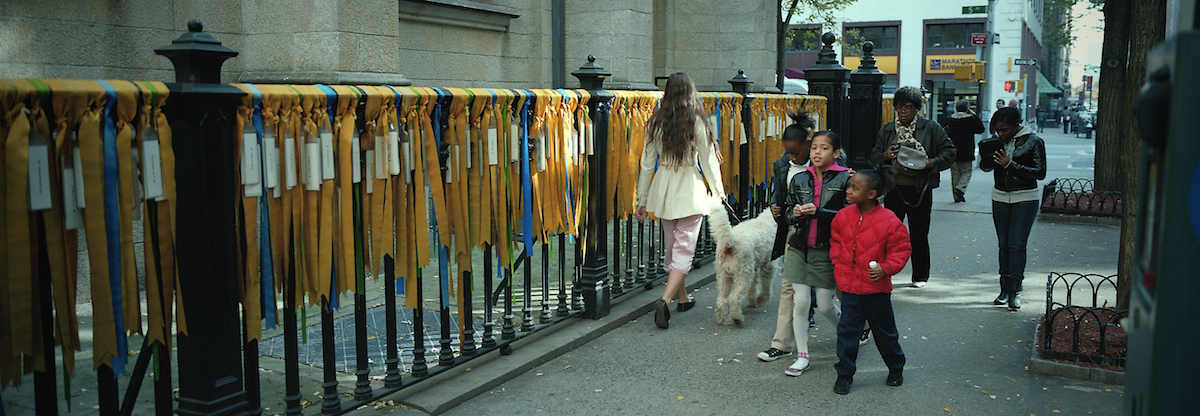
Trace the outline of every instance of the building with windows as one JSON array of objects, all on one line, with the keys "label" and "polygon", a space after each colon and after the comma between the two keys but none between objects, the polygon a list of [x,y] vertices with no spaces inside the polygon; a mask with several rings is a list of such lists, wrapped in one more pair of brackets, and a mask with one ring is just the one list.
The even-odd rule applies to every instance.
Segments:
[{"label": "building with windows", "polygon": [[[842,42],[840,55],[844,66],[854,70],[859,64],[862,42],[872,40],[878,67],[889,75],[884,87],[889,92],[907,84],[923,88],[927,94],[931,119],[938,120],[953,111],[953,103],[959,99],[972,100],[976,110],[986,117],[993,111],[997,100],[1016,100],[1030,119],[1037,103],[1039,72],[1036,65],[1018,65],[1018,58],[1041,58],[1042,0],[914,0],[900,3],[884,0],[860,0],[847,7],[837,16],[838,26],[828,28],[818,24],[794,22],[788,37],[787,67],[789,76],[799,75],[794,69],[803,69],[815,62],[818,45],[814,34],[833,31]],[[955,79],[955,68],[961,64],[985,60],[983,82],[965,82]],[[983,45],[972,44],[973,34],[980,34]],[[1005,81],[1014,81],[1012,91],[1004,90]]]}]

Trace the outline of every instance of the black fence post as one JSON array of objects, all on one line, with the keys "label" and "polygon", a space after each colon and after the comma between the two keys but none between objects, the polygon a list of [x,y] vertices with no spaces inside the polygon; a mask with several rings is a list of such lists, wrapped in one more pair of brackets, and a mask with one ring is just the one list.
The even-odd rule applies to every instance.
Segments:
[{"label": "black fence post", "polygon": [[[739,146],[739,161],[738,184],[740,192],[735,195],[736,210],[742,219],[748,218],[753,214],[750,199],[750,162],[749,141],[754,139],[747,137],[743,137],[746,143],[731,143],[731,146]],[[753,98],[748,95],[748,86],[754,82],[745,75],[744,71],[739,69],[738,74],[728,82],[733,86],[733,91],[743,97],[740,110],[742,124],[747,136],[753,132],[753,117],[750,113],[752,109],[751,102]]]},{"label": "black fence post", "polygon": [[230,85],[220,84],[220,69],[224,60],[236,56],[237,52],[224,47],[204,31],[201,21],[191,19],[188,23],[189,32],[154,52],[170,59],[175,66],[176,83],[167,84],[171,96],[164,109],[174,133],[177,194],[176,235],[178,276],[185,314],[195,319],[189,320],[186,334],[179,332],[177,346],[179,390],[177,413],[183,415],[245,415],[248,406],[242,380],[241,341],[237,283],[238,269],[237,205],[239,197],[234,126],[237,105],[245,93]]},{"label": "black fence post", "polygon": [[863,55],[859,68],[850,73],[849,114],[855,114],[855,122],[849,124],[846,147],[846,157],[849,167],[856,169],[871,169],[870,153],[882,123],[882,87],[888,74],[878,69],[872,52],[874,47],[873,42],[867,41],[862,46]]},{"label": "black fence post", "polygon": [[[603,190],[607,189],[607,181],[605,169],[594,169],[589,176],[588,214],[582,273],[579,282],[579,291],[582,295],[585,307],[584,316],[591,319],[599,319],[609,315],[611,291],[608,266],[605,252],[607,245],[607,203]],[[609,101],[615,96],[602,88],[603,81],[612,74],[595,63],[595,56],[588,55],[588,62],[570,74],[579,79],[581,87],[589,92],[589,116],[592,122],[593,136],[592,149],[588,156],[589,166],[598,167],[607,166]]]},{"label": "black fence post", "polygon": [[[818,55],[818,59],[814,65],[804,70],[809,86],[809,94],[827,97],[827,117],[825,129],[844,135],[848,132],[847,128],[851,123],[846,119],[849,114],[846,110],[847,93],[846,84],[849,78],[850,70],[837,62],[837,55],[832,46],[837,37],[832,33],[827,32],[820,37],[823,45]],[[876,112],[880,112],[877,108]]]}]

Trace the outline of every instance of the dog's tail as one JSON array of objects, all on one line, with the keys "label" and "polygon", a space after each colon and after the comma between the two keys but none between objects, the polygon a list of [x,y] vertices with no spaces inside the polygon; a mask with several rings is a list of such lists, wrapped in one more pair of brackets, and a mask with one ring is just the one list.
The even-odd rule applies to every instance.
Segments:
[{"label": "dog's tail", "polygon": [[708,215],[709,225],[709,230],[711,235],[718,243],[728,241],[733,237],[732,228],[726,211],[722,209]]}]

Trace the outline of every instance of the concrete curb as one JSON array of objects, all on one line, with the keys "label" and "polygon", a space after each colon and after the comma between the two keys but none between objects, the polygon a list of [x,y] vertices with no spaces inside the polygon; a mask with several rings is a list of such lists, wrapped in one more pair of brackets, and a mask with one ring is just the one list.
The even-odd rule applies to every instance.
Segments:
[{"label": "concrete curb", "polygon": [[[1049,360],[1038,358],[1038,345],[1034,345],[1031,351],[1029,369],[1030,373],[1106,384],[1124,386],[1125,373],[1099,368],[1093,368],[1061,363]],[[1039,324],[1035,329],[1032,339],[1036,342],[1040,342],[1038,335],[1044,322],[1044,313],[1038,319]]]},{"label": "concrete curb", "polygon": [[[661,291],[635,289],[638,293],[627,295],[614,301],[608,316],[599,320],[573,318],[555,328],[549,328],[513,342],[511,355],[502,357],[497,349],[475,359],[471,363],[442,372],[416,385],[377,400],[382,401],[392,400],[410,410],[430,414],[441,414],[536,367],[562,355],[644,315],[652,310],[654,301],[661,297]],[[693,276],[704,276],[688,286],[689,291],[715,281],[715,271],[711,262],[692,270],[689,274]],[[360,416],[380,413],[369,406],[364,406],[346,414]],[[662,283],[655,283],[656,289]]]},{"label": "concrete curb", "polygon": [[1054,214],[1048,214],[1042,213],[1038,215],[1038,221],[1054,223],[1069,224],[1096,225],[1118,227],[1122,226],[1122,219],[1118,218],[1074,215]]}]

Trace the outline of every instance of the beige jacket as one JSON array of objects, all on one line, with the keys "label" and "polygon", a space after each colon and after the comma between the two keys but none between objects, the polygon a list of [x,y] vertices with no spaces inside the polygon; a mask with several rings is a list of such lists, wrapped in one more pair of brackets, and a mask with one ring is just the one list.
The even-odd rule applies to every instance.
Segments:
[{"label": "beige jacket", "polygon": [[[698,119],[695,125],[696,157],[689,166],[659,166],[655,171],[655,166],[661,152],[661,141],[656,137],[648,140],[641,157],[641,167],[638,181],[636,202],[637,206],[645,206],[647,211],[662,219],[678,219],[699,214],[706,215],[720,207],[720,197],[725,194],[721,180],[720,167],[716,150],[707,141],[707,134],[703,121]],[[715,190],[715,194],[709,194],[708,188]],[[706,189],[705,180],[709,185]]]}]

